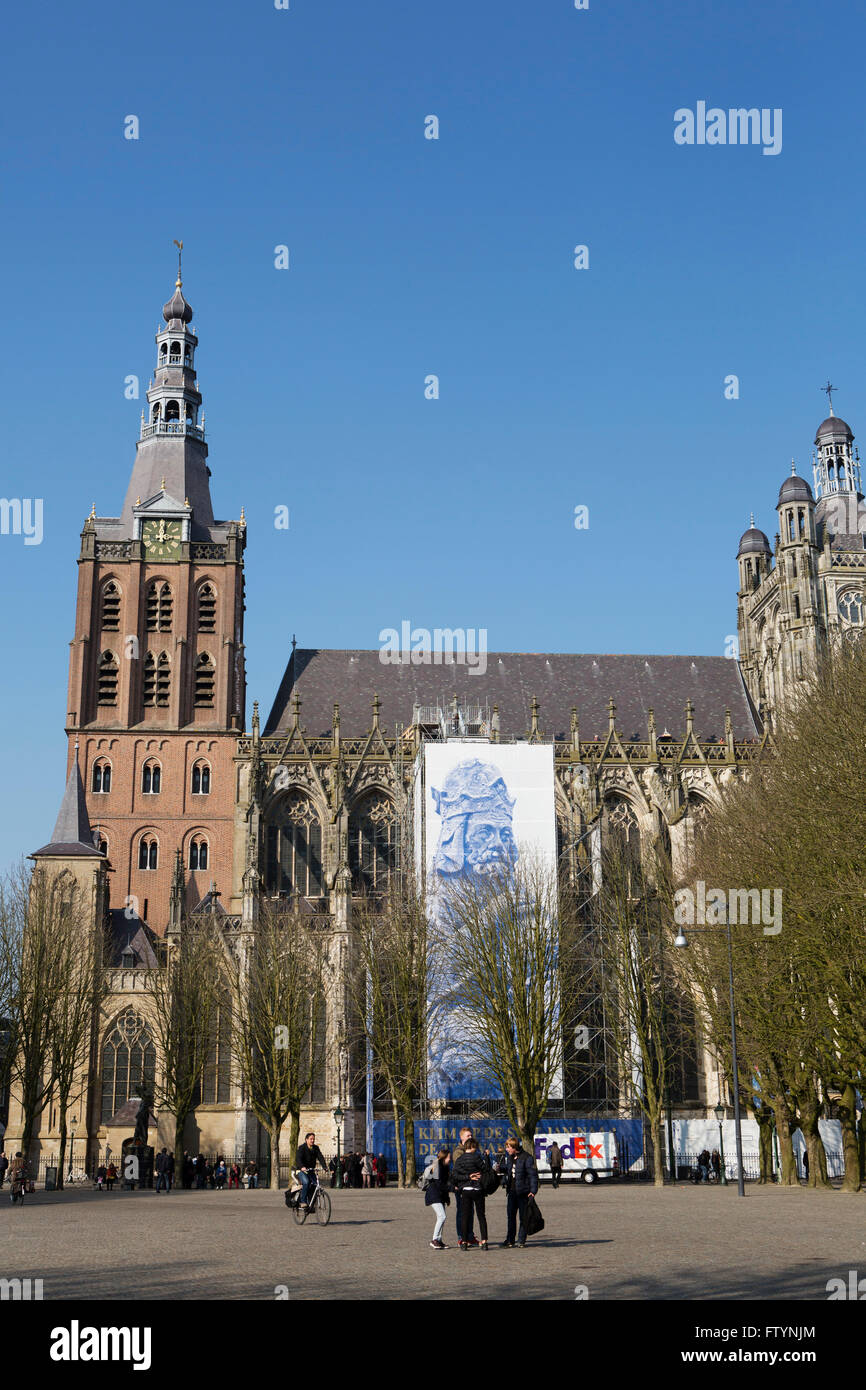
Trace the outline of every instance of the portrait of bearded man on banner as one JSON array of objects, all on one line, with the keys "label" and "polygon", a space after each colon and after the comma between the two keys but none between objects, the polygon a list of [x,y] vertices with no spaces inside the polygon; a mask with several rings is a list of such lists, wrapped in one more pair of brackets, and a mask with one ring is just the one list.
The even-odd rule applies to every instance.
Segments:
[{"label": "portrait of bearded man on banner", "polygon": [[447,880],[460,876],[483,875],[516,864],[518,856],[513,830],[513,810],[515,803],[498,768],[476,758],[459,763],[448,775],[440,791],[430,787],[435,809],[441,820],[440,835],[433,862],[434,872]]}]

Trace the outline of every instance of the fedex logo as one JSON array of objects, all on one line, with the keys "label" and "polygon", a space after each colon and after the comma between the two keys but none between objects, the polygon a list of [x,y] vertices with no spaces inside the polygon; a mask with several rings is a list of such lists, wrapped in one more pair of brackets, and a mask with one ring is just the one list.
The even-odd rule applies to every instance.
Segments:
[{"label": "fedex logo", "polygon": [[[564,1161],[572,1160],[587,1163],[597,1162],[603,1165],[605,1161],[603,1151],[603,1136],[577,1136],[544,1135],[534,1138],[536,1161],[546,1161],[546,1150],[555,1140],[559,1145]],[[592,1142],[595,1138],[599,1142]]]}]

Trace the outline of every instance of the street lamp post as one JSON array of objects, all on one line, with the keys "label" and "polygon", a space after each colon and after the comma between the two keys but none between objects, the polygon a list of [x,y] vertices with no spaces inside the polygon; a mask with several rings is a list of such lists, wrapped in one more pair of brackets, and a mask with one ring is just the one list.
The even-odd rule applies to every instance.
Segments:
[{"label": "street lamp post", "polygon": [[726,1107],[720,1102],[714,1109],[718,1124],[720,1145],[720,1161],[721,1165],[720,1182],[721,1185],[727,1185],[726,1166],[723,1132],[723,1121],[725,1117]]},{"label": "street lamp post", "polygon": [[337,1156],[336,1154],[337,1165],[335,1177],[335,1187],[339,1189],[343,1187],[341,1164],[341,1128],[344,1117],[344,1113],[338,1103],[333,1113],[337,1134]]},{"label": "street lamp post", "polygon": [[[726,922],[729,972],[729,985],[731,1025],[733,1087],[736,1147],[738,1170],[738,1196],[745,1197],[742,1145],[740,1101],[738,1075],[738,1066],[733,964],[732,940],[730,922]],[[684,948],[688,947],[688,941],[681,926],[674,943],[675,947]],[[712,931],[712,928],[697,928],[698,932]]]},{"label": "street lamp post", "polygon": [[70,1140],[69,1163],[68,1180],[72,1182],[74,1168],[73,1157],[74,1153],[75,1131],[77,1123],[77,1116],[73,1116],[71,1124]]}]

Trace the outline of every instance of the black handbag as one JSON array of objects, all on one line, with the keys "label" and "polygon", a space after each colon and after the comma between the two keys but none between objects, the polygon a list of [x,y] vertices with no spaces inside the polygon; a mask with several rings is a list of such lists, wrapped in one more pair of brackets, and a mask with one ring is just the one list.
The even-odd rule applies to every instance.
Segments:
[{"label": "black handbag", "polygon": [[480,1182],[481,1190],[485,1197],[493,1195],[499,1188],[501,1184],[501,1175],[495,1171],[488,1158],[482,1166]]},{"label": "black handbag", "polygon": [[545,1222],[537,1202],[534,1198],[527,1203],[527,1207],[524,1224],[527,1237],[535,1235],[541,1232],[545,1226]]}]

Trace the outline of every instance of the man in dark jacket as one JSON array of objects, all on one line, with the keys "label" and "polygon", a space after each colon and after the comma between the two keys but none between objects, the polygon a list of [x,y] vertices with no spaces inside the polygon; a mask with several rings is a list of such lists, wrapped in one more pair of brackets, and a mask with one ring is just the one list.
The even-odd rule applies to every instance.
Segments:
[{"label": "man in dark jacket", "polygon": [[168,1148],[164,1147],[157,1156],[155,1165],[157,1177],[155,1190],[157,1194],[163,1189],[170,1194],[174,1170],[174,1156],[168,1152]]},{"label": "man in dark jacket", "polygon": [[[513,1248],[515,1244],[515,1233],[518,1248],[524,1248],[526,1241],[525,1221],[528,1202],[533,1199],[538,1190],[538,1174],[534,1158],[522,1149],[516,1137],[508,1137],[505,1154],[497,1169],[504,1175],[507,1198],[507,1232],[503,1248]],[[516,1233],[518,1214],[519,1218],[519,1229]]]},{"label": "man in dark jacket", "polygon": [[476,1140],[470,1137],[465,1140],[462,1154],[452,1164],[452,1181],[455,1193],[459,1194],[461,1207],[460,1248],[468,1251],[471,1243],[469,1237],[473,1216],[477,1215],[481,1235],[480,1248],[484,1250],[488,1249],[488,1235],[485,1206],[485,1196],[482,1185],[482,1176],[489,1161],[479,1152]]},{"label": "man in dark jacket", "polygon": [[[463,1154],[467,1141],[473,1139],[473,1131],[469,1126],[463,1126],[459,1133],[460,1141],[453,1151],[452,1166]],[[456,1221],[458,1236],[462,1231],[462,1195],[460,1191],[455,1189],[456,1209]],[[470,1210],[470,1214],[467,1243],[471,1246],[478,1246],[478,1241],[474,1233],[474,1210]]]},{"label": "man in dark jacket", "polygon": [[553,1141],[547,1151],[547,1157],[550,1169],[552,1182],[552,1188],[555,1189],[559,1186],[561,1180],[563,1168],[563,1158],[561,1149],[557,1142]]},{"label": "man in dark jacket", "polygon": [[317,1163],[327,1172],[327,1164],[315,1140],[314,1132],[308,1132],[303,1143],[297,1150],[295,1167],[298,1171],[301,1184],[300,1205],[306,1208],[308,1204],[308,1194]]}]

